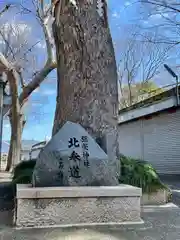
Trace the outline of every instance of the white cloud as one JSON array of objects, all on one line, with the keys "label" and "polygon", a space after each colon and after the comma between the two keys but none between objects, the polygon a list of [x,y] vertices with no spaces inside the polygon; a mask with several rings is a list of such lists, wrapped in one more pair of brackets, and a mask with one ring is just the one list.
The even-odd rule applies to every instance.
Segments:
[{"label": "white cloud", "polygon": [[45,136],[45,141],[48,141],[52,138],[50,136]]},{"label": "white cloud", "polygon": [[158,19],[162,18],[162,15],[158,13],[156,14],[154,14],[150,16],[150,19],[154,20],[158,20]]},{"label": "white cloud", "polygon": [[32,92],[37,93],[40,91],[40,90],[39,86],[38,88],[37,88]]},{"label": "white cloud", "polygon": [[117,18],[121,17],[120,16],[120,14],[115,11],[116,12],[112,13],[112,17]]},{"label": "white cloud", "polygon": [[43,103],[34,102],[30,104],[35,107],[39,107],[43,106]]},{"label": "white cloud", "polygon": [[10,128],[10,124],[8,123],[7,123],[3,126],[6,128]]},{"label": "white cloud", "polygon": [[169,17],[169,14],[167,13],[163,13],[164,18],[165,17]]},{"label": "white cloud", "polygon": [[3,31],[9,33],[7,32],[12,31],[12,35],[14,35],[26,33],[30,33],[31,31],[31,27],[28,25],[24,23],[20,23],[12,21],[13,22],[6,23],[1,25],[2,32]]},{"label": "white cloud", "polygon": [[126,1],[124,5],[126,6],[130,6],[132,4],[128,1]]},{"label": "white cloud", "polygon": [[46,48],[46,46],[45,42],[39,42],[35,45],[39,48],[44,49]]},{"label": "white cloud", "polygon": [[[28,25],[24,23],[19,23],[12,21],[13,22],[6,23],[2,23],[1,26],[1,32],[3,33],[4,37],[8,39],[9,37],[9,36],[15,40],[19,41],[19,37],[22,36],[22,39],[28,39],[30,35],[31,29],[32,28]],[[6,43],[2,37],[1,35],[0,38],[0,44],[2,48],[4,44],[5,46],[6,44]]]},{"label": "white cloud", "polygon": [[1,38],[0,39],[0,44],[5,44],[4,40]]},{"label": "white cloud", "polygon": [[[5,38],[9,39],[10,36],[10,41],[14,42],[13,43],[13,44],[17,44],[17,46],[20,46],[20,44],[26,44],[26,40],[30,38],[31,32],[31,27],[28,25],[24,23],[14,22],[16,21],[10,21],[12,22],[2,23],[1,26],[1,31],[3,34]],[[1,49],[0,50],[3,51],[5,46],[6,46],[6,43],[2,37],[0,35],[0,45]]]},{"label": "white cloud", "polygon": [[144,25],[148,25],[149,23],[150,22],[146,20],[144,21],[143,22]]},{"label": "white cloud", "polygon": [[48,89],[42,92],[44,93],[41,94],[46,95],[52,95],[56,94],[56,90],[52,89]]}]

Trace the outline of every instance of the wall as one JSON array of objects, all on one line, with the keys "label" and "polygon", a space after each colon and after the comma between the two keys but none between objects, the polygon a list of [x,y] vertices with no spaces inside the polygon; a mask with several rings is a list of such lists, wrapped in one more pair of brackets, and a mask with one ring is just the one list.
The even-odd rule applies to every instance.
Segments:
[{"label": "wall", "polygon": [[146,117],[130,122],[119,125],[119,149],[122,154],[136,158],[140,158],[149,161],[156,169],[159,173],[166,174],[180,174],[180,117],[180,109],[172,109],[165,112],[157,113],[153,115]]}]

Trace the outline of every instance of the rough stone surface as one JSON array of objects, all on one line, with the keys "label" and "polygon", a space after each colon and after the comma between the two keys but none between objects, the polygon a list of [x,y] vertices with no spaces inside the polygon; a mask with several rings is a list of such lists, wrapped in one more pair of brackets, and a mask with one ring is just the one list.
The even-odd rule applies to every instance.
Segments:
[{"label": "rough stone surface", "polygon": [[33,185],[37,187],[38,186],[44,187],[51,186],[111,186],[118,185],[118,179],[113,167],[111,162],[106,154],[89,134],[85,131],[83,127],[77,124],[71,122],[67,122],[59,131],[50,141],[40,153],[37,160],[33,175]]},{"label": "rough stone surface", "polygon": [[140,215],[140,197],[98,197],[94,198],[77,198],[43,199],[17,199],[17,218],[16,225],[20,227],[31,227],[57,225],[89,224],[92,223],[111,223],[134,222],[138,222],[141,220]]},{"label": "rough stone surface", "polygon": [[160,190],[156,192],[151,194],[143,194],[141,198],[141,204],[144,205],[157,205],[164,204],[168,202],[169,196],[170,193],[166,190]]}]

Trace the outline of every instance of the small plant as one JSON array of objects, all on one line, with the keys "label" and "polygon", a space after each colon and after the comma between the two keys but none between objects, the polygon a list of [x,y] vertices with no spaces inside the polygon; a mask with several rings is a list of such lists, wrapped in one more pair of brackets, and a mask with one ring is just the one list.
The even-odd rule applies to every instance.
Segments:
[{"label": "small plant", "polygon": [[152,165],[145,161],[132,158],[122,155],[120,156],[121,166],[121,176],[119,180],[120,183],[126,184],[142,188],[142,192],[148,193],[155,192],[161,189],[168,189],[161,181],[156,171],[152,166]]},{"label": "small plant", "polygon": [[36,159],[31,159],[33,160],[24,161],[20,162],[15,168],[13,172],[12,183],[13,184],[22,183],[26,184],[31,183],[33,171],[36,163]]}]

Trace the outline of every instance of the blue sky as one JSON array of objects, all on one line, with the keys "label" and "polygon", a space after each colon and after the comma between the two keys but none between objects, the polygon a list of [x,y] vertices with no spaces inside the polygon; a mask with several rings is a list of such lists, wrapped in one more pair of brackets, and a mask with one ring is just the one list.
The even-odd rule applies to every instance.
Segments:
[{"label": "blue sky", "polygon": [[[40,87],[32,95],[25,109],[27,122],[23,134],[23,139],[32,139],[41,141],[45,139],[45,137],[50,137],[52,129],[55,108],[56,102],[56,71],[53,71],[48,77]],[[131,2],[132,1],[108,0],[108,6],[109,22],[111,30],[113,41],[115,43],[122,39],[135,20],[137,21],[138,17],[138,5],[132,5]],[[35,19],[32,15],[28,14],[24,15],[15,15],[13,9],[11,13],[12,14],[4,16],[4,22],[8,22],[14,21],[14,22],[28,25],[30,29],[31,41],[42,40],[42,32]],[[38,45],[35,50],[39,54],[36,54],[36,62],[37,66],[41,67],[44,63],[45,55],[44,42],[42,41]],[[3,139],[10,139],[10,128],[9,123],[6,119],[4,122],[3,135]],[[18,3],[29,4],[30,0],[11,0],[11,3]],[[0,0],[0,10],[4,3],[8,0]],[[116,57],[118,60],[119,49],[116,52]],[[28,73],[27,76],[28,79]]]}]

